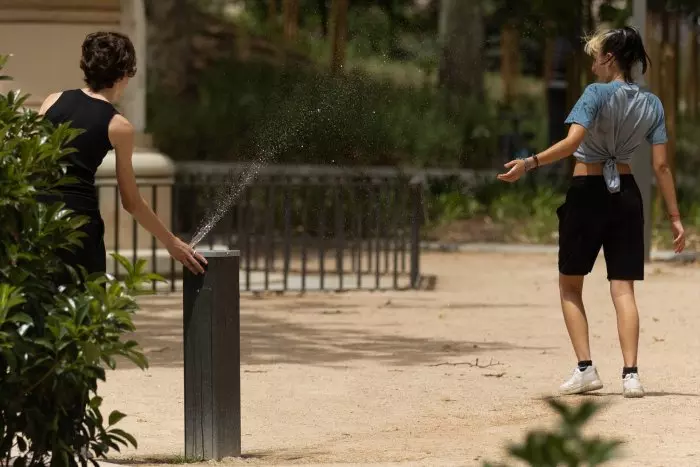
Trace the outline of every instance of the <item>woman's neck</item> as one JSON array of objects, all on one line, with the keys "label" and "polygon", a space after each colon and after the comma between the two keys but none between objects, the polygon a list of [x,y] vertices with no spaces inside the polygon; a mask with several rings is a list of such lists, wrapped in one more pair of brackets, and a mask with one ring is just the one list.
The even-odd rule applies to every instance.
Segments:
[{"label": "woman's neck", "polygon": [[613,71],[611,81],[619,81],[624,83],[628,82],[627,81],[623,72],[618,70],[610,70]]},{"label": "woman's neck", "polygon": [[107,101],[107,102],[112,103],[117,100],[117,93],[115,88],[111,88],[103,89],[99,91],[94,91],[89,88],[85,88],[84,91],[89,95],[95,98]]}]

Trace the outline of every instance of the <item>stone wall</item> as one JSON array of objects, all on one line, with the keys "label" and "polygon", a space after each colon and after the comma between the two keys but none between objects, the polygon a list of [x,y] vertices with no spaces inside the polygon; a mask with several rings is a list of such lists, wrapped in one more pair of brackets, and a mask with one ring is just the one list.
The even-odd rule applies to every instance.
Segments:
[{"label": "stone wall", "polygon": [[14,82],[0,82],[3,92],[16,87],[31,95],[26,105],[33,108],[38,108],[48,94],[63,89],[83,86],[81,71],[79,67],[80,53],[80,46],[86,34],[99,29],[120,29],[120,0],[0,0],[0,53],[9,53],[13,55],[8,64],[6,72],[14,78]]}]

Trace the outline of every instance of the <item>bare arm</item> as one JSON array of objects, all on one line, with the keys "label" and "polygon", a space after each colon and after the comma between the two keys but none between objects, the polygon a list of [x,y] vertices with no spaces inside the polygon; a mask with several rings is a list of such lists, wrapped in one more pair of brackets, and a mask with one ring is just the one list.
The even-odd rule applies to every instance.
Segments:
[{"label": "bare arm", "polygon": [[681,220],[677,202],[675,186],[672,173],[667,158],[666,143],[661,144],[652,144],[652,160],[657,182],[666,204],[668,214],[671,221],[671,226],[673,237],[674,251],[679,254],[685,247],[685,233]]},{"label": "bare arm", "polygon": [[[567,157],[571,156],[582,143],[586,134],[586,129],[582,126],[578,124],[572,124],[570,127],[566,138],[556,143],[546,150],[537,155],[538,163],[540,165],[547,165],[558,161]],[[530,162],[534,163],[534,158],[530,158]]]},{"label": "bare arm", "polygon": [[135,218],[137,222],[157,238],[168,250],[172,256],[194,272],[205,272],[198,260],[206,265],[206,260],[198,253],[175,236],[162,222],[153,211],[141,195],[137,185],[132,163],[134,140],[134,132],[133,127],[122,115],[116,115],[109,124],[109,138],[115,150],[116,156],[116,175],[123,208]]},{"label": "bare arm", "polygon": [[[537,155],[537,164],[540,166],[553,163],[572,155],[582,142],[586,133],[586,128],[578,124],[571,124],[566,138],[556,143],[546,150]],[[507,163],[504,167],[511,169],[505,174],[499,174],[497,178],[509,182],[513,182],[519,179],[526,171],[526,163],[531,167],[535,167],[535,156],[526,159],[514,160]]]},{"label": "bare arm", "polygon": [[54,105],[61,95],[62,94],[60,91],[59,93],[55,93],[51,94],[45,99],[40,108],[38,112],[41,115],[45,115],[45,114],[48,110],[50,108]]},{"label": "bare arm", "polygon": [[670,218],[680,218],[679,210],[676,197],[675,185],[668,161],[666,144],[657,144],[652,146],[652,160],[656,179],[666,204],[667,211]]},{"label": "bare arm", "polygon": [[132,165],[133,147],[133,126],[124,118],[118,115],[113,118],[109,128],[109,136],[116,153],[116,174],[122,205],[141,225],[158,239],[163,245],[168,245],[175,237],[160,220],[151,209],[141,195],[137,185]]}]

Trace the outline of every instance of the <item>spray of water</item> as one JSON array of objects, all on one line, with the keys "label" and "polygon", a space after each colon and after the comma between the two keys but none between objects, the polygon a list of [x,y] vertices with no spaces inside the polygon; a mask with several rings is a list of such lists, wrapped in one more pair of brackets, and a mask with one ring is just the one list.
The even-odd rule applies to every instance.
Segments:
[{"label": "spray of water", "polygon": [[253,180],[265,163],[265,158],[261,157],[248,166],[240,176],[239,180],[234,184],[232,179],[235,175],[231,171],[229,174],[222,190],[218,195],[213,208],[202,221],[189,245],[194,248],[211,230],[224,216],[239,197],[243,191]]},{"label": "spray of water", "polygon": [[254,180],[261,169],[267,164],[275,160],[277,156],[290,146],[298,141],[301,133],[317,120],[328,108],[329,100],[325,100],[316,104],[312,110],[307,104],[303,111],[299,112],[299,107],[288,106],[278,114],[280,118],[271,120],[257,132],[256,141],[256,152],[259,156],[242,173],[231,171],[227,176],[220,191],[216,194],[211,208],[200,223],[189,245],[194,249],[227,213],[249,184]]}]

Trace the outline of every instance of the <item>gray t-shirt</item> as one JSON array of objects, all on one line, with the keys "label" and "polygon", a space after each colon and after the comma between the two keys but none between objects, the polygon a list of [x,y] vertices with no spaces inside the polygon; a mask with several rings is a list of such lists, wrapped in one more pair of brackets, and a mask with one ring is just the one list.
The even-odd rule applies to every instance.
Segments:
[{"label": "gray t-shirt", "polygon": [[616,163],[629,164],[634,153],[644,140],[653,145],[668,142],[663,106],[658,97],[652,93],[641,89],[636,84],[613,81],[609,83],[596,83],[589,85],[571,111],[565,122],[567,124],[579,124],[587,129],[586,137],[573,155],[579,160],[586,163],[604,163],[603,173],[609,192],[614,193],[620,191],[620,178]]}]

